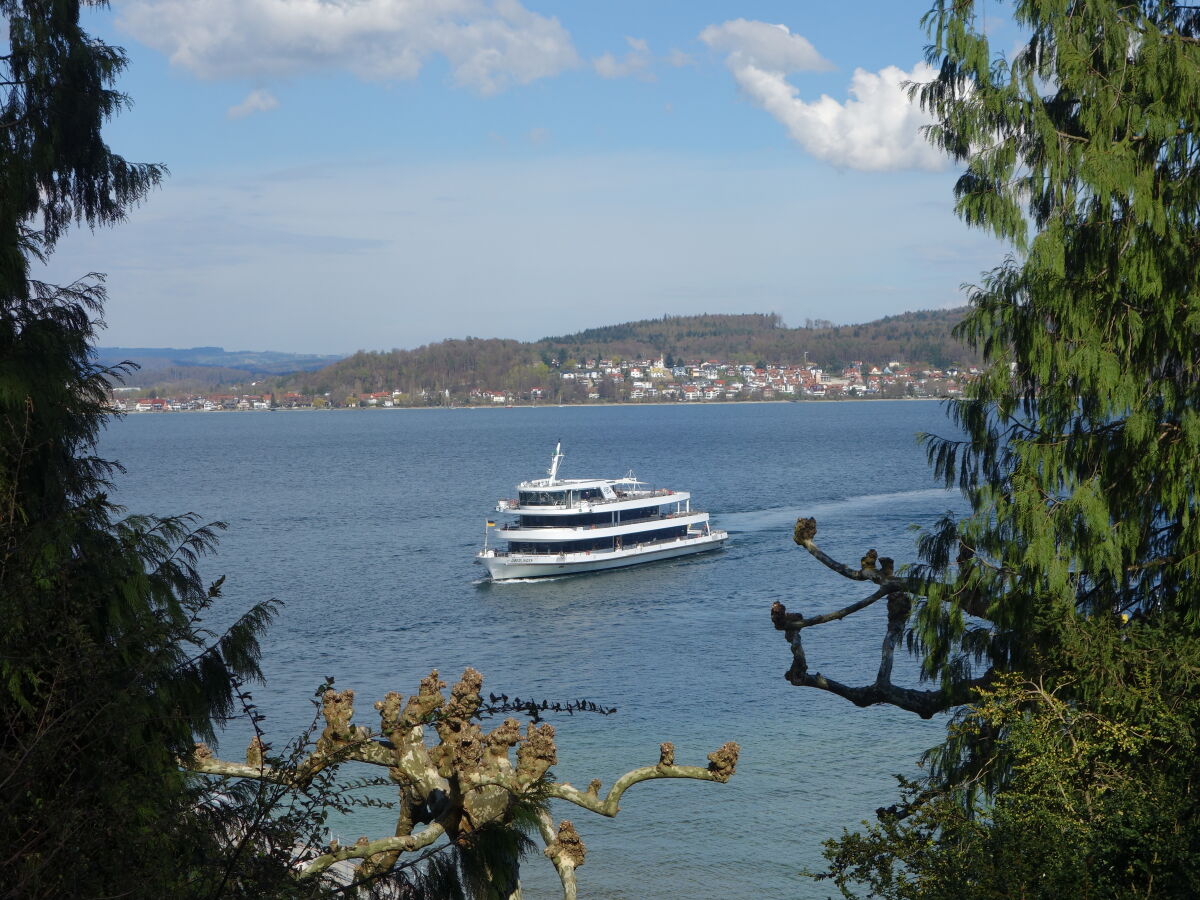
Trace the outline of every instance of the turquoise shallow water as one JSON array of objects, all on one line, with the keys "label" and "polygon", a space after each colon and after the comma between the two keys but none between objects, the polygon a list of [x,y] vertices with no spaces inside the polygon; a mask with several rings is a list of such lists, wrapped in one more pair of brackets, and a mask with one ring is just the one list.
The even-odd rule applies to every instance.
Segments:
[{"label": "turquoise shallow water", "polygon": [[[894,773],[913,773],[919,751],[937,742],[944,725],[886,709],[861,710],[828,695],[787,685],[788,648],[768,620],[774,599],[810,613],[833,610],[866,594],[826,571],[790,541],[797,515],[817,516],[822,547],[851,562],[872,546],[901,562],[913,559],[913,524],[926,524],[961,501],[933,484],[913,434],[950,429],[937,403],[881,402],[571,408],[134,415],[111,425],[100,451],[126,465],[116,496],[131,512],[194,513],[229,522],[219,557],[205,563],[208,575],[228,574],[224,615],[267,596],[285,601],[284,613],[267,636],[264,663],[268,683],[254,692],[272,738],[281,743],[309,722],[311,691],[327,675],[358,692],[359,721],[371,723],[371,703],[390,689],[408,693],[435,666],[449,682],[470,664],[485,673],[485,690],[554,699],[583,697],[619,708],[617,716],[558,716],[559,778],[580,785],[656,761],[660,741],[674,741],[680,763],[704,764],[706,754],[730,739],[743,747],[737,775],[727,786],[673,780],[644,783],[626,793],[619,817],[609,821],[563,804],[554,815],[573,819],[590,852],[579,874],[582,896],[597,898],[818,898],[833,892],[797,874],[820,863],[820,843],[894,800]],[[687,490],[731,536],[724,551],[625,570],[548,581],[492,584],[472,558],[497,498],[512,496],[516,482],[542,474],[557,440],[564,446],[563,477],[636,475],[656,486]],[[833,676],[861,683],[873,679],[885,611],[878,609],[805,638],[810,666]],[[548,863],[532,858],[523,879],[529,898],[556,896],[557,881]],[[368,811],[343,826],[347,836],[388,834],[387,819]],[[221,749],[236,758],[246,739],[235,729]]]}]

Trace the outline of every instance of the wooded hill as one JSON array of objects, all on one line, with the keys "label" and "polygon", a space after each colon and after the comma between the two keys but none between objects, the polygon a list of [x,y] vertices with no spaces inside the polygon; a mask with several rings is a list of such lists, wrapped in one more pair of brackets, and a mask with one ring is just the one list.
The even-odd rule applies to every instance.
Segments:
[{"label": "wooded hill", "polygon": [[855,360],[883,365],[893,360],[936,367],[975,363],[978,357],[951,337],[951,331],[966,312],[961,309],[913,312],[861,324],[840,326],[818,321],[795,328],[785,327],[778,315],[760,314],[673,316],[597,328],[531,342],[473,338],[448,340],[410,350],[360,352],[316,372],[298,374],[273,380],[274,390],[337,396],[387,390],[463,393],[474,388],[520,391],[547,386],[554,371],[591,359],[666,359],[669,364],[708,359],[757,365],[814,363],[837,370]]},{"label": "wooded hill", "polygon": [[911,312],[862,324],[839,326],[820,320],[795,328],[786,328],[777,314],[673,316],[586,330],[575,334],[541,339],[536,346],[561,361],[601,357],[643,358],[672,357],[677,360],[714,359],[722,362],[798,364],[807,361],[827,367],[842,367],[855,360],[883,363],[893,360],[926,364],[942,368],[954,363],[975,362],[973,353],[953,339],[950,332],[965,313],[965,308],[950,310]]}]

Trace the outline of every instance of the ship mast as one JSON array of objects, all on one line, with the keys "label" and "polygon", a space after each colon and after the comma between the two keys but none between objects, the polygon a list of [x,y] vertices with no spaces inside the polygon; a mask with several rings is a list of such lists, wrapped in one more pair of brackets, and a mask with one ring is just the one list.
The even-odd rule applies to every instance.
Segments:
[{"label": "ship mast", "polygon": [[548,473],[549,477],[548,485],[553,486],[556,482],[556,478],[560,462],[565,457],[561,452],[561,442],[557,442],[555,452],[552,458],[552,463]]}]

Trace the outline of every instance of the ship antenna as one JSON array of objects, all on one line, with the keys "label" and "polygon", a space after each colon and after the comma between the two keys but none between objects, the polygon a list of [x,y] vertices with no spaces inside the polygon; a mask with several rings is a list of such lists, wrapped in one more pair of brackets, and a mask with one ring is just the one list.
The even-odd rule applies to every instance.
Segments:
[{"label": "ship antenna", "polygon": [[555,483],[559,465],[564,456],[561,452],[561,440],[556,445],[555,453],[552,458],[552,463],[549,472],[549,485],[554,485]]}]

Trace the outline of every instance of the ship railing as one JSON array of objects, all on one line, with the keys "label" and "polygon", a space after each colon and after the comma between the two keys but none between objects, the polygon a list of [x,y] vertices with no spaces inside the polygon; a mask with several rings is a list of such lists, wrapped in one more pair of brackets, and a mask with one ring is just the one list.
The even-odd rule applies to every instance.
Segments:
[{"label": "ship railing", "polygon": [[518,498],[508,498],[497,500],[496,511],[510,511],[546,509],[559,509],[576,508],[583,505],[593,508],[606,505],[650,497],[669,497],[679,492],[671,489],[654,489],[643,491],[615,491],[615,496],[611,498],[601,497],[575,501],[571,503],[535,504],[522,506]]}]

